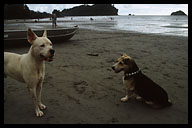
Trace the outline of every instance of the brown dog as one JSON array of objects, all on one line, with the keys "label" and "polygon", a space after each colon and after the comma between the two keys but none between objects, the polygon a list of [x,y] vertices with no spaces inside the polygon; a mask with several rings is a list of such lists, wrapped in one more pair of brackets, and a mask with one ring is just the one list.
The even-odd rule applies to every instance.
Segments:
[{"label": "brown dog", "polygon": [[[112,68],[116,73],[121,72],[119,71],[124,71],[123,82],[126,87],[126,96],[122,98],[121,97],[121,101],[128,101],[128,100],[130,96],[135,96],[131,94],[136,94],[135,98],[139,100],[143,99],[145,102],[153,107],[158,108],[160,108],[168,106],[172,104],[170,100],[168,99],[168,95],[166,91],[153,81],[141,72],[134,60],[129,56],[128,56],[124,53],[118,60],[118,62],[113,65]],[[132,93],[133,92],[135,93]]]}]

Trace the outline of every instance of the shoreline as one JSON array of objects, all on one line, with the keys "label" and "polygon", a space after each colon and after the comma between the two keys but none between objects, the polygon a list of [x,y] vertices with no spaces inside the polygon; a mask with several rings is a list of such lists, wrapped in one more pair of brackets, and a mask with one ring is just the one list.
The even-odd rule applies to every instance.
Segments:
[{"label": "shoreline", "polygon": [[[145,36],[143,35],[149,36],[153,36],[151,37],[155,36],[158,37],[175,38],[179,38],[183,39],[182,38],[186,40],[188,40],[188,37],[184,36],[172,35],[168,35],[153,33],[145,33],[133,31],[121,30],[112,29],[112,31],[108,30],[104,31],[105,30],[96,30],[95,28],[95,30],[87,28],[78,28],[80,29],[76,32],[78,33],[78,31],[88,31],[100,33],[106,33],[111,34],[109,33],[116,34],[122,34],[122,35],[117,37],[121,37],[122,36],[122,37],[126,34],[130,34],[136,36],[141,36],[139,35]],[[47,25],[45,25],[42,27],[52,29],[51,26]],[[23,32],[24,31],[27,31],[27,27],[26,30],[24,28],[24,26],[21,26]],[[7,47],[7,45],[5,49],[10,49],[15,47]],[[21,47],[20,46],[18,43],[17,48]],[[64,28],[62,27],[58,27],[58,29],[60,28]],[[17,30],[18,29],[13,29],[13,30]],[[31,30],[35,30],[37,29],[33,29]],[[76,35],[75,33],[74,37]],[[97,38],[92,38],[95,39]],[[57,42],[60,43],[62,42]],[[18,26],[16,27],[18,28]]]},{"label": "shoreline", "polygon": [[[165,35],[159,35],[139,33],[129,33],[120,31],[106,32],[82,29],[79,30],[70,41],[52,44],[56,52],[53,62],[49,63],[46,62],[46,66],[45,79],[43,84],[42,101],[48,108],[44,111],[45,115],[41,118],[36,118],[34,112],[31,98],[27,90],[26,85],[9,78],[4,79],[4,123],[7,124],[17,123],[60,124],[104,124],[160,124],[188,124],[188,37],[184,37]],[[125,95],[125,88],[122,83],[122,73],[117,74],[112,71],[111,67],[123,52],[134,58],[139,67],[142,71],[145,74],[167,91],[169,96],[173,103],[171,107],[159,110],[152,109],[140,102],[133,100],[123,103],[119,99]],[[6,51],[18,53],[26,53],[29,49],[29,47],[25,47],[21,48],[16,48],[6,49]],[[88,53],[97,53],[99,56],[89,56]]]},{"label": "shoreline", "polygon": [[[133,34],[152,35],[156,36],[175,37],[187,38],[188,40],[188,36],[176,35],[170,35],[159,33],[152,33],[142,32],[127,30],[120,30],[116,29],[104,30],[99,29],[85,28],[80,28],[78,29],[92,31],[105,32],[110,33],[110,32],[114,33],[118,32],[116,33],[125,33],[129,34],[127,33]],[[48,29],[46,28],[50,29],[54,29],[50,26],[52,25],[43,25],[43,27],[41,28],[37,27],[37,25],[35,25],[31,27],[21,26],[16,26],[15,29],[12,25],[11,28],[13,29],[8,29],[10,27],[5,27],[3,28],[7,28],[3,30],[18,30],[19,27],[21,31],[22,29],[22,31],[25,30],[27,31],[28,27],[29,28],[33,29],[31,30],[46,29],[44,28]],[[65,27],[61,26],[57,27],[58,29],[63,28],[68,28],[69,26]],[[74,27],[72,26],[70,26],[70,27]],[[37,29],[34,29],[35,28]]]},{"label": "shoreline", "polygon": [[[99,22],[102,22],[103,26],[107,25],[107,23],[106,24],[102,21],[90,21],[89,19],[81,20],[74,20],[66,19],[64,20],[57,20],[58,26],[58,28],[67,27],[71,27],[77,25],[82,29],[86,29],[100,31],[125,31],[129,33],[130,32],[136,33],[153,34],[158,35],[163,35],[174,36],[188,37],[188,34],[180,34],[176,33],[169,33],[169,31],[164,33],[153,33],[145,31],[141,32],[140,30],[123,30],[122,28],[108,27],[97,26],[101,23]],[[14,29],[26,29],[26,31],[28,27],[33,27],[38,29],[42,29],[51,28],[52,24],[52,21],[46,18],[44,19],[46,20],[41,20],[36,22],[34,21],[38,19],[30,19],[26,20],[22,19],[7,20],[4,20],[4,29],[8,29],[7,28],[11,30]],[[181,28],[188,29],[188,27],[174,26],[162,26],[160,27],[175,28]],[[113,24],[113,21],[107,21],[110,22]],[[87,24],[84,23],[87,22]],[[47,25],[48,24],[50,25]]]}]

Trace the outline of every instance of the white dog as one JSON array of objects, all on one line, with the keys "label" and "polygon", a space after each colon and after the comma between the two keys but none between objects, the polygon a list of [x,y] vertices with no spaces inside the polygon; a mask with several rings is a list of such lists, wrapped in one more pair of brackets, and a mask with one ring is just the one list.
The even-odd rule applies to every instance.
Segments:
[{"label": "white dog", "polygon": [[41,103],[41,98],[42,84],[44,79],[45,71],[45,64],[44,60],[49,62],[53,60],[54,52],[53,47],[51,42],[47,37],[47,33],[45,29],[43,36],[39,37],[29,28],[27,33],[27,37],[28,41],[31,45],[29,52],[26,54],[21,55],[13,53],[5,52],[4,53],[4,73],[5,77],[7,75],[21,82],[27,83],[30,94],[32,97],[34,103],[36,116],[42,116],[45,114],[39,109],[44,109],[47,107]]}]

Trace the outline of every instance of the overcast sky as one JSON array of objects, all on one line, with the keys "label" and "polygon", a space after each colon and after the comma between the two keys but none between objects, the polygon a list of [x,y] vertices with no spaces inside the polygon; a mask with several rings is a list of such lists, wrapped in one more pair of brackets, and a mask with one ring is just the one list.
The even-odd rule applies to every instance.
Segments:
[{"label": "overcast sky", "polygon": [[[118,10],[118,15],[126,15],[130,14],[141,15],[169,15],[173,12],[180,10],[184,11],[188,16],[188,4],[114,4],[114,5]],[[81,5],[83,4],[27,4],[30,10],[32,10],[42,12],[46,12],[50,13],[55,9],[62,11],[64,9],[72,8],[72,7]],[[88,4],[91,5],[93,4]]]}]

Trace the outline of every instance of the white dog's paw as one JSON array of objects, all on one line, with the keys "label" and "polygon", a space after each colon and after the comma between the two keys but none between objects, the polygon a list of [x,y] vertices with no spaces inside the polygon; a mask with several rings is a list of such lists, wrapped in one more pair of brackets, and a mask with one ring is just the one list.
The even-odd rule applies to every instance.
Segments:
[{"label": "white dog's paw", "polygon": [[126,97],[121,98],[121,101],[125,102],[128,101],[128,96],[124,96]]},{"label": "white dog's paw", "polygon": [[43,112],[39,110],[40,111],[36,111],[36,115],[37,117],[41,117],[45,114]]},{"label": "white dog's paw", "polygon": [[46,109],[46,106],[43,104],[41,103],[40,102],[39,107],[41,110]]}]

